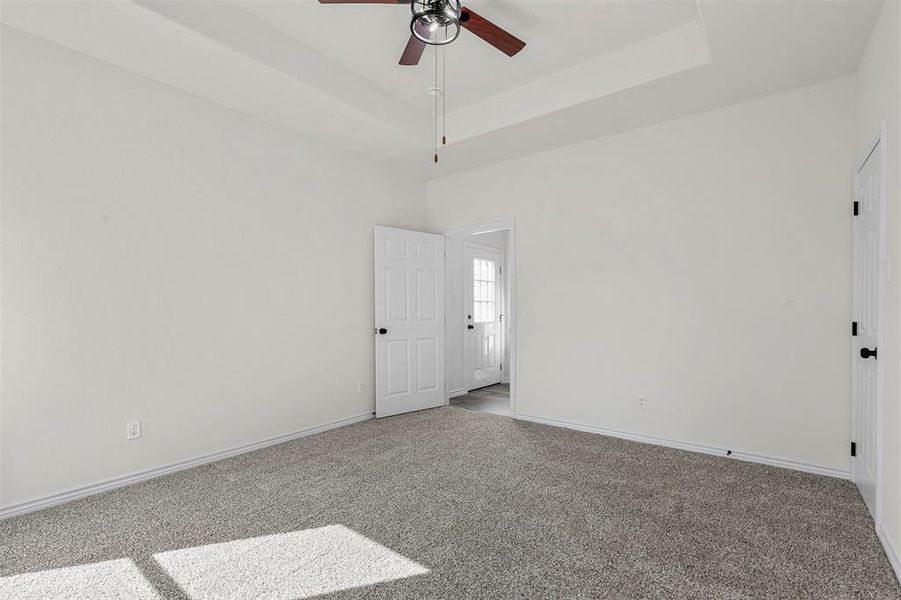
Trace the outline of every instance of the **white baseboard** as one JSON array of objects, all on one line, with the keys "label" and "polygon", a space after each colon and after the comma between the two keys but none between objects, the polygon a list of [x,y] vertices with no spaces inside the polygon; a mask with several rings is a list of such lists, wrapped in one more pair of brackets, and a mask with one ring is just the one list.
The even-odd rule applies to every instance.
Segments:
[{"label": "white baseboard", "polygon": [[375,414],[370,412],[334,421],[321,425],[235,447],[221,451],[112,479],[41,498],[15,504],[0,508],[0,519],[3,519],[47,508],[87,496],[96,494],[140,482],[167,474],[191,468],[289,441],[360,422],[372,419]]},{"label": "white baseboard", "polygon": [[461,389],[451,390],[447,392],[448,400],[457,397],[465,395],[469,392],[464,388],[465,389]]},{"label": "white baseboard", "polygon": [[725,457],[799,471],[849,480],[851,476],[849,471],[746,452],[725,449],[701,444],[693,443],[599,427],[517,413],[513,418],[521,420],[582,431],[644,443],[657,445],[689,451]]},{"label": "white baseboard", "polygon": [[877,522],[876,527],[876,534],[882,545],[890,563],[899,582],[901,582],[901,559],[899,559],[899,554],[892,542],[881,526]]}]

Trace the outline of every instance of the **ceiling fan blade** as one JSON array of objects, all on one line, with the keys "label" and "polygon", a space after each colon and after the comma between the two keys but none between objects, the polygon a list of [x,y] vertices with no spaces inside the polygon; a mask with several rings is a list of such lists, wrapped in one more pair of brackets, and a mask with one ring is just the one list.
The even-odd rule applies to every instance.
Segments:
[{"label": "ceiling fan blade", "polygon": [[[426,44],[415,36],[411,35],[399,62],[400,65],[409,66],[413,66],[418,65],[425,48]],[[427,37],[429,33],[428,28],[421,24],[417,21],[414,26],[421,35]]]},{"label": "ceiling fan blade", "polygon": [[466,7],[462,7],[460,22],[463,27],[481,38],[507,55],[512,57],[525,47],[526,43],[502,29],[493,23]]}]

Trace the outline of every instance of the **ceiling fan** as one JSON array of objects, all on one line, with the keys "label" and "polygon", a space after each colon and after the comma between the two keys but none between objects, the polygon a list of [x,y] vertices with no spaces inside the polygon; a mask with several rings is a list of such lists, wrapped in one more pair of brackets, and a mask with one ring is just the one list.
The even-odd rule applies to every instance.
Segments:
[{"label": "ceiling fan", "polygon": [[443,46],[452,42],[458,37],[462,26],[507,55],[513,57],[527,45],[518,38],[461,4],[460,0],[318,0],[323,4],[410,4],[412,13],[410,26],[411,36],[399,62],[400,65],[417,65],[427,45]]}]

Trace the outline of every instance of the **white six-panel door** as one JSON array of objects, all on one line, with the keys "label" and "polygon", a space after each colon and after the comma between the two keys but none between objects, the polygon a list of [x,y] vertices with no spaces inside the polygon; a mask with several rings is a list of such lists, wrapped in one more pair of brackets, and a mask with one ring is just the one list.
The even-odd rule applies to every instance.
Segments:
[{"label": "white six-panel door", "polygon": [[445,281],[444,236],[379,226],[375,230],[375,364],[376,416],[381,417],[441,406],[445,403],[444,317]]},{"label": "white six-panel door", "polygon": [[503,359],[502,290],[502,275],[503,255],[499,250],[467,244],[464,254],[464,300],[466,313],[464,339],[464,363],[467,389],[474,389],[500,383],[503,375],[501,365]]},{"label": "white six-panel door", "polygon": [[853,230],[853,293],[852,302],[856,333],[852,347],[852,438],[855,448],[855,455],[852,459],[852,477],[873,517],[878,517],[876,492],[880,457],[880,400],[882,379],[880,342],[883,326],[883,314],[884,214],[884,140],[880,140],[860,168],[855,178],[856,213]]}]

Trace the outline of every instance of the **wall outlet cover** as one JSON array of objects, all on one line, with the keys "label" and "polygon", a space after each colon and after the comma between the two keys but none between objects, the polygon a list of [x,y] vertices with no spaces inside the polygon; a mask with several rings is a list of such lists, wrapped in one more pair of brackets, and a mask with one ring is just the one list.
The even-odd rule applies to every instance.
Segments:
[{"label": "wall outlet cover", "polygon": [[139,421],[128,422],[126,429],[126,438],[130,440],[139,438],[141,434],[141,422]]}]

